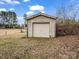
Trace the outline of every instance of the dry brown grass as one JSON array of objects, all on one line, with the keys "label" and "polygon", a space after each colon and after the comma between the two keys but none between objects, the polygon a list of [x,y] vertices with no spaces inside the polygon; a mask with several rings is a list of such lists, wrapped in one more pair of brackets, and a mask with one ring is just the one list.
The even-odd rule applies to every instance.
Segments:
[{"label": "dry brown grass", "polygon": [[26,36],[25,32],[21,33],[20,30],[21,29],[8,29],[8,30],[7,34],[4,33],[4,31],[7,31],[7,30],[3,29],[5,30],[1,29],[0,32],[1,33],[0,36],[0,59],[79,59],[79,36],[75,35],[71,36],[66,36],[54,38],[47,39],[41,38],[26,38]]}]

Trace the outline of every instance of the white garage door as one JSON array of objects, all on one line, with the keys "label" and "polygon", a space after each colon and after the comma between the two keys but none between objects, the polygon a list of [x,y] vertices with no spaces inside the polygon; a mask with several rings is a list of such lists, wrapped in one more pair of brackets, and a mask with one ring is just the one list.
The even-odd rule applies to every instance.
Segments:
[{"label": "white garage door", "polygon": [[49,37],[49,24],[33,24],[33,37]]}]

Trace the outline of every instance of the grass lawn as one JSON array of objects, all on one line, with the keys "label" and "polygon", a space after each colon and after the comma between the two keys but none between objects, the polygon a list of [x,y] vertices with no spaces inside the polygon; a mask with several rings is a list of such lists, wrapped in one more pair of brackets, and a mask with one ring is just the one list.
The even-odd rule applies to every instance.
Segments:
[{"label": "grass lawn", "polygon": [[75,35],[59,37],[55,38],[48,39],[40,38],[26,38],[26,34],[25,30],[22,34],[20,31],[20,29],[0,29],[0,59],[79,59],[79,36]]}]

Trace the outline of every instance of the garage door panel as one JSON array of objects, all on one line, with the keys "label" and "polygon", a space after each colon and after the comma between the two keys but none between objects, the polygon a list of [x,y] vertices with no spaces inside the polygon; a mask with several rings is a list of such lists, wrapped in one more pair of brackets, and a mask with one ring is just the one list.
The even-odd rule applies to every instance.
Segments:
[{"label": "garage door panel", "polygon": [[33,37],[49,37],[49,24],[33,24]]}]

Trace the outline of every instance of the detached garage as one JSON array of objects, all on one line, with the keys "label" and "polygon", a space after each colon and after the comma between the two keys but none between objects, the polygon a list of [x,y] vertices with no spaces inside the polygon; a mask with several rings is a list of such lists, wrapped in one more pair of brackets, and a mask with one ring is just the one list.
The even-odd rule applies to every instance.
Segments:
[{"label": "detached garage", "polygon": [[27,17],[27,37],[42,37],[46,38],[47,36],[47,38],[52,37],[56,37],[56,17],[54,17],[47,15],[43,13],[39,13],[39,14],[31,16],[32,17]]}]

